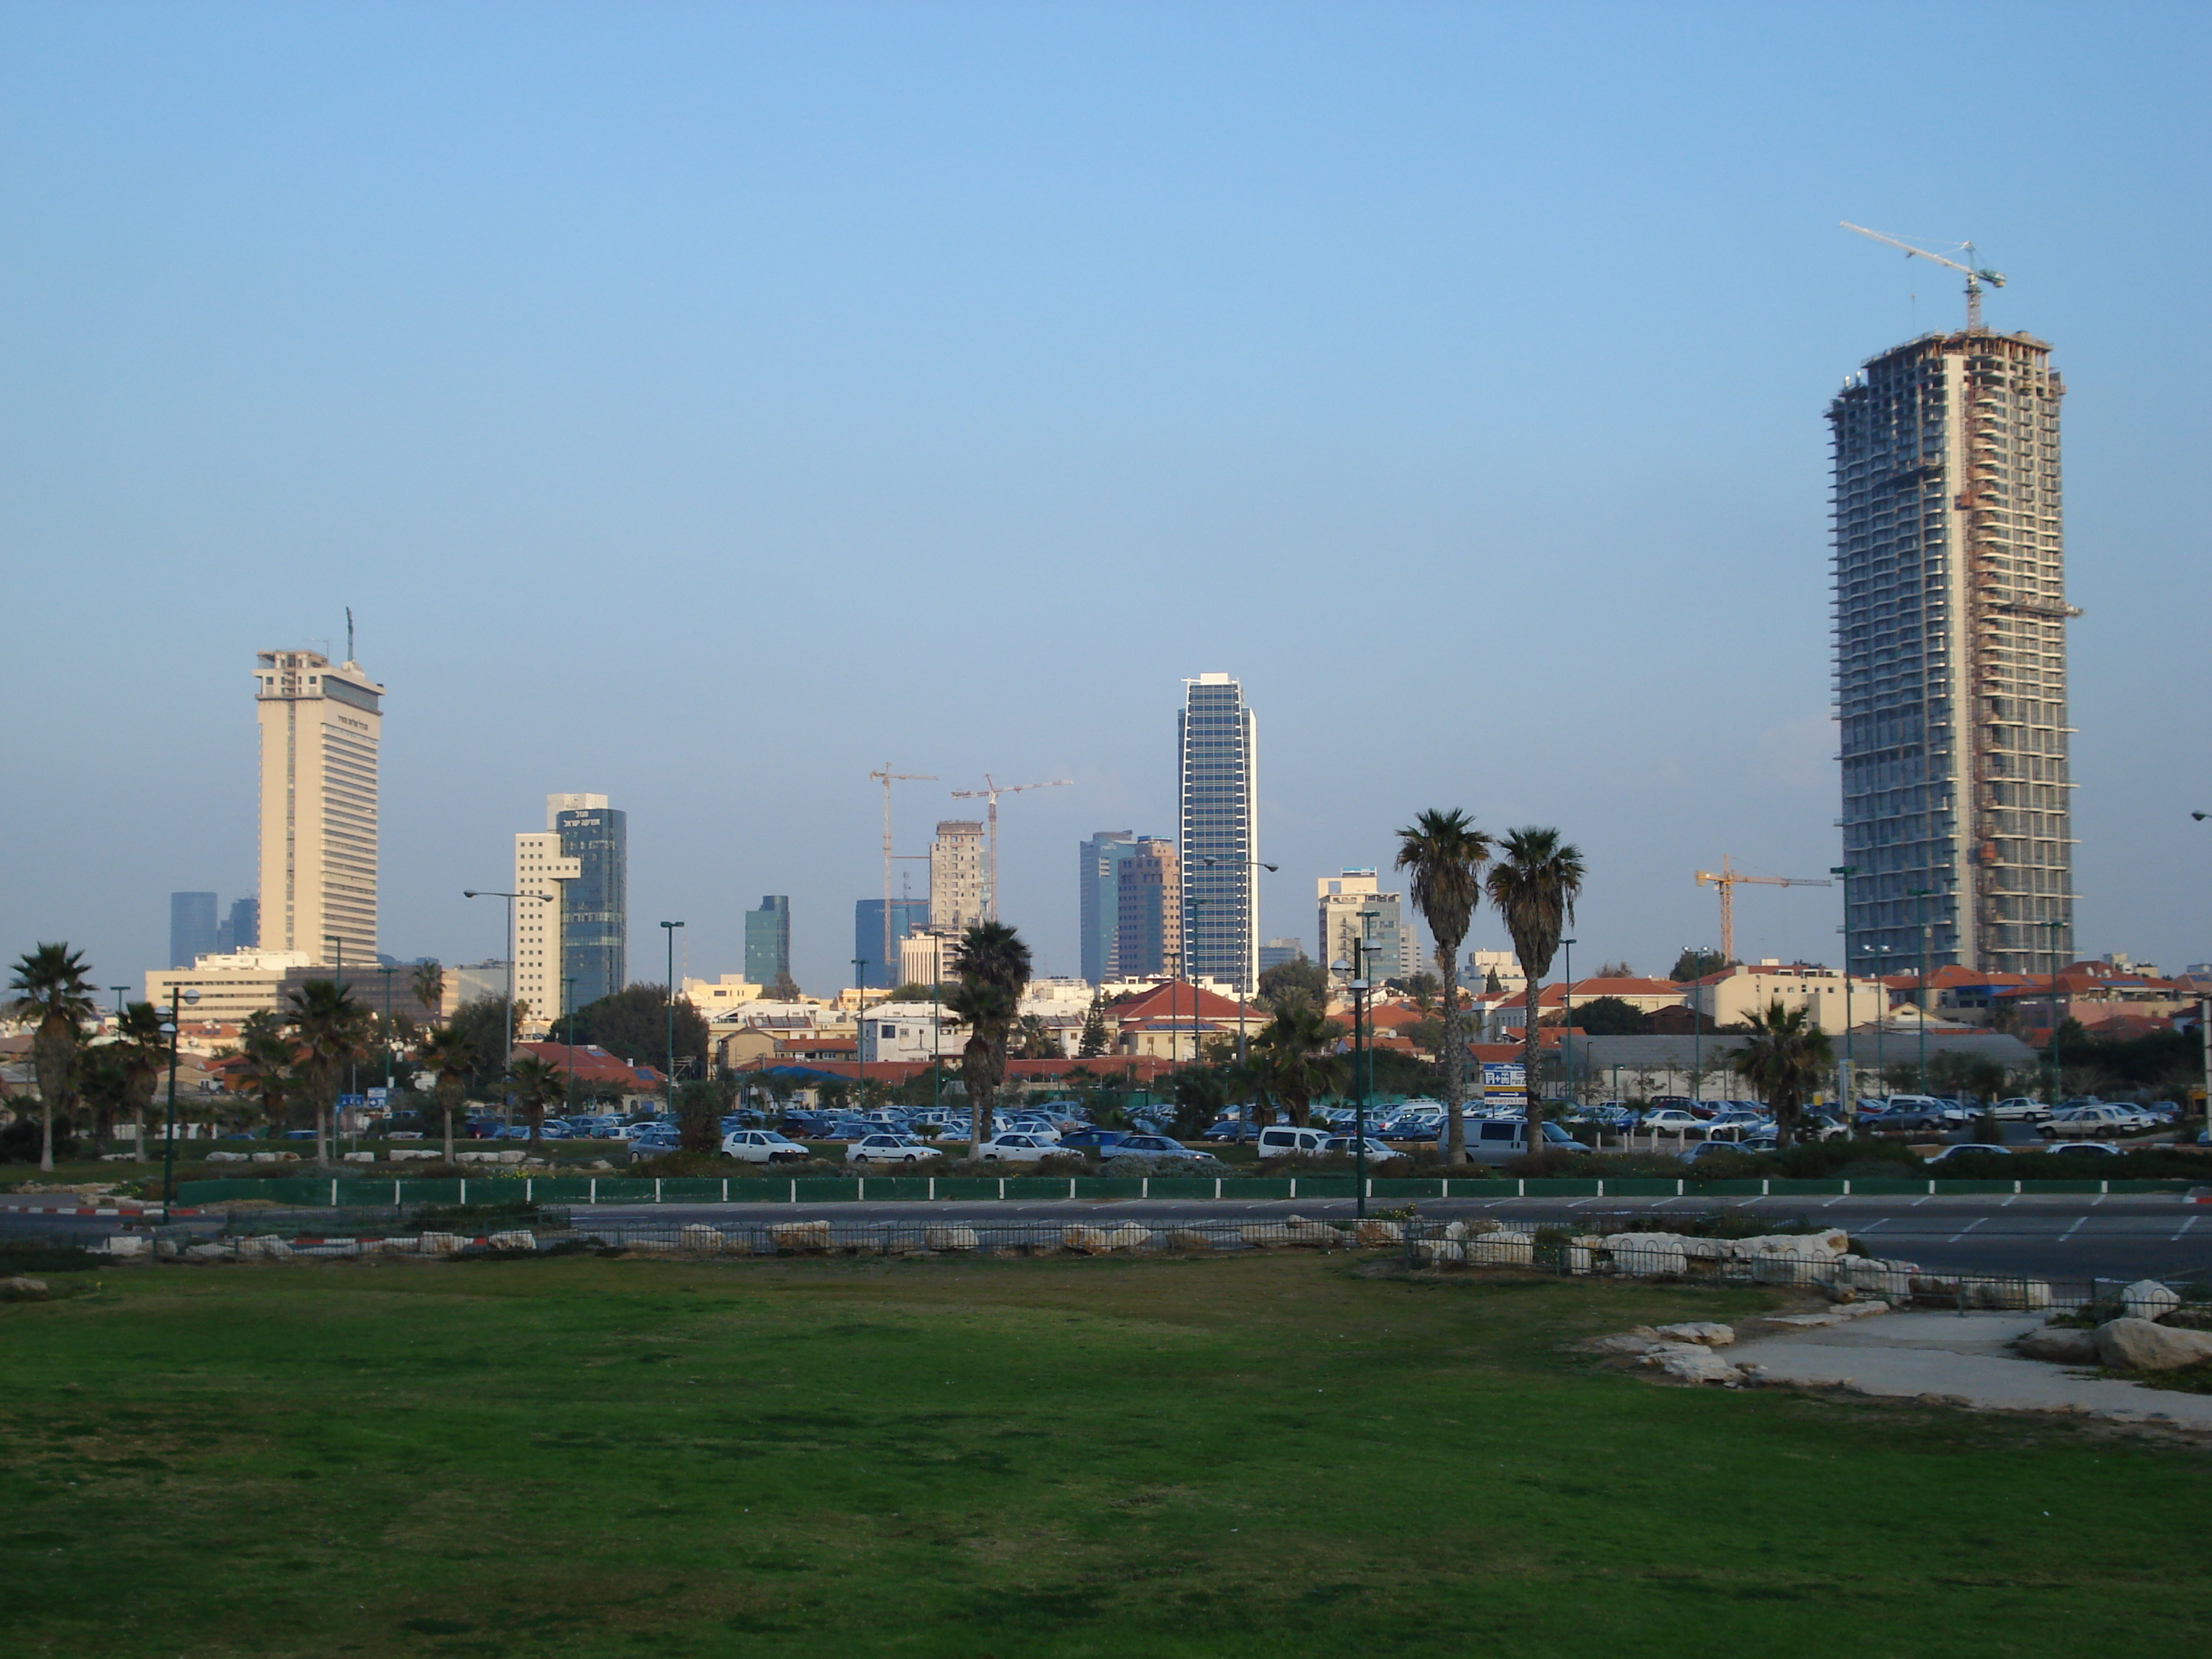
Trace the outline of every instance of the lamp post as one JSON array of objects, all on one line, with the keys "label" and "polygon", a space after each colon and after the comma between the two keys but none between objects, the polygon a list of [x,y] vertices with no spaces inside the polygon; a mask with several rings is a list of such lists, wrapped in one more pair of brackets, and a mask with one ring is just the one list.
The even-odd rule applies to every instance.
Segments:
[{"label": "lamp post", "polygon": [[1561,941],[1565,952],[1563,996],[1563,1022],[1561,1030],[1563,1078],[1570,1111],[1577,1103],[1571,1055],[1571,997],[1572,994],[1571,951],[1575,939],[1564,937]]},{"label": "lamp post", "polygon": [[[1693,1054],[1691,1083],[1692,1091],[1691,1098],[1692,1111],[1702,1094],[1702,1065],[1701,1052],[1702,1033],[1701,1005],[1699,1000],[1701,975],[1693,975],[1690,988],[1691,1004],[1693,1018]],[[1697,946],[1686,947],[1691,955],[1693,967],[1699,962],[1702,953]]]},{"label": "lamp post", "polygon": [[[1886,974],[1881,971],[1882,965],[1877,958],[1871,965],[1875,968],[1877,982],[1881,988],[1880,1007],[1876,1030],[1878,1081],[1886,1093],[1888,1087],[1886,1073],[1885,1040],[1888,1011],[1888,990]],[[1891,949],[1887,945],[1876,946],[1869,943],[1863,948],[1870,957],[1887,956]]]},{"label": "lamp post", "polygon": [[668,976],[666,1009],[667,1048],[666,1108],[671,1117],[674,1115],[675,1054],[674,1034],[674,1006],[676,986],[673,949],[675,931],[684,926],[685,922],[664,921],[659,924],[665,932],[667,941]]},{"label": "lamp post", "polygon": [[181,1004],[196,1005],[201,998],[198,988],[172,986],[172,1011],[165,1030],[170,1042],[165,1132],[163,1186],[163,1219],[166,1224],[173,1204],[174,1188],[173,1176],[176,1105],[176,1080],[179,1060],[179,1040]]},{"label": "lamp post", "polygon": [[1831,866],[1830,873],[1838,878],[1842,888],[1842,905],[1844,920],[1844,986],[1845,999],[1845,1018],[1844,1037],[1838,1068],[1838,1100],[1844,1123],[1850,1122],[1855,1105],[1855,1070],[1850,1055],[1851,1021],[1851,969],[1850,943],[1850,884],[1852,878],[1863,872],[1857,866]]},{"label": "lamp post", "polygon": [[502,1048],[498,1061],[502,1076],[511,1067],[515,1035],[514,991],[516,944],[514,907],[518,901],[527,899],[549,903],[555,902],[555,895],[533,893],[528,894],[485,890],[465,890],[463,897],[493,896],[506,899],[507,924]]},{"label": "lamp post", "polygon": [[1364,1220],[1365,1214],[1366,1162],[1364,1149],[1368,1087],[1362,1064],[1365,1054],[1362,1018],[1368,987],[1364,968],[1364,940],[1354,939],[1352,962],[1339,960],[1330,964],[1330,971],[1348,973],[1348,987],[1353,996],[1354,1030],[1355,1181],[1356,1217]]},{"label": "lamp post", "polygon": [[2047,924],[2052,933],[2053,971],[2051,976],[2051,1037],[2048,1050],[2051,1061],[2051,1076],[2048,1103],[2053,1109],[2057,1109],[2063,1089],[2063,1065],[2061,1060],[2061,1034],[2063,1022],[2060,1009],[2061,980],[2057,958],[2060,954],[2060,936],[2064,926],[2063,920],[2055,920]]},{"label": "lamp post", "polygon": [[1917,908],[1917,923],[1918,933],[1918,986],[1917,994],[1918,1028],[1917,1092],[1925,1095],[1927,1089],[1926,1062],[1926,1041],[1928,1012],[1927,961],[1929,939],[1924,900],[1934,894],[1934,890],[1908,889],[1906,894],[1920,902]]},{"label": "lamp post", "polygon": [[574,986],[578,982],[578,976],[564,976],[561,981],[563,988],[563,1006],[566,1016],[567,1038],[568,1085],[571,1101],[575,1097],[576,1091],[574,1013]]},{"label": "lamp post", "polygon": [[857,957],[852,960],[856,971],[856,983],[860,994],[856,1014],[856,1036],[855,1041],[856,1089],[865,1084],[866,1008],[866,967],[868,958]]},{"label": "lamp post", "polygon": [[[1237,1060],[1240,1067],[1246,1062],[1246,1028],[1245,1013],[1246,1003],[1257,988],[1240,984],[1238,990],[1239,1000],[1238,1019]],[[1279,866],[1255,860],[1243,860],[1246,869],[1263,869],[1273,873]],[[1256,902],[1247,915],[1247,927],[1252,934],[1256,934]],[[1213,857],[1204,857],[1201,861],[1211,867],[1222,861]]]},{"label": "lamp post", "polygon": [[380,967],[377,970],[384,979],[384,1015],[385,1084],[386,1107],[389,1110],[391,1092],[393,1084],[392,1010],[392,988],[393,976],[399,970],[398,967]]}]

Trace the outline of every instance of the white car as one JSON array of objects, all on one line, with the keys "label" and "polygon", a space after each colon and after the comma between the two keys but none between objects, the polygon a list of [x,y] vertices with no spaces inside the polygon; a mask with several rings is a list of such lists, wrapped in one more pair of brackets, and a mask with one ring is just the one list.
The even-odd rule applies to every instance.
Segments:
[{"label": "white car", "polygon": [[806,1147],[772,1130],[739,1129],[724,1135],[721,1146],[722,1155],[740,1160],[764,1164],[805,1161],[812,1156]]},{"label": "white car", "polygon": [[2037,1133],[2046,1139],[2075,1139],[2101,1140],[2118,1134],[2138,1133],[2145,1127],[2140,1121],[2145,1115],[2130,1109],[2111,1105],[2098,1105],[2057,1112],[2038,1127]]},{"label": "white car", "polygon": [[870,1134],[848,1146],[846,1162],[916,1163],[942,1157],[942,1149],[908,1134],[886,1133]]},{"label": "white car", "polygon": [[2051,1115],[2051,1108],[2044,1103],[2027,1097],[2015,1097],[1997,1101],[1990,1109],[1990,1115],[2000,1121],[2039,1121]]},{"label": "white car", "polygon": [[[1348,1134],[1331,1135],[1325,1142],[1322,1149],[1324,1155],[1352,1158],[1358,1154],[1358,1137]],[[1365,1140],[1365,1156],[1370,1164],[1402,1158],[1407,1155],[1401,1149],[1392,1147],[1370,1135]]]},{"label": "white car", "polygon": [[977,1149],[977,1155],[982,1161],[1038,1162],[1053,1156],[1062,1154],[1064,1150],[1054,1141],[1039,1134],[1020,1132],[1012,1132],[1001,1134],[981,1144]]},{"label": "white car", "polygon": [[1301,1128],[1289,1126],[1273,1126],[1261,1128],[1256,1147],[1256,1157],[1261,1159],[1290,1157],[1321,1157],[1331,1136],[1327,1130],[1310,1127]]},{"label": "white car", "polygon": [[1684,1109],[1665,1108],[1645,1111],[1637,1127],[1644,1133],[1656,1131],[1674,1133],[1693,1131],[1704,1132],[1706,1121]]}]

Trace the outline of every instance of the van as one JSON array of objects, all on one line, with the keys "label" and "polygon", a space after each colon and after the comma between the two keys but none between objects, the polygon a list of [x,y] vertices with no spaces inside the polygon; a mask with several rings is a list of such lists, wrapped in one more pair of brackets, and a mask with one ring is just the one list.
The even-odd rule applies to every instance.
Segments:
[{"label": "van", "polygon": [[1325,1128],[1278,1126],[1263,1127],[1261,1131],[1256,1148],[1256,1156],[1261,1159],[1290,1157],[1324,1156],[1324,1147],[1331,1132]]},{"label": "van", "polygon": [[[1464,1126],[1465,1145],[1469,1161],[1501,1165],[1528,1152],[1526,1119],[1492,1119],[1467,1122]],[[1547,1152],[1589,1152],[1589,1147],[1571,1136],[1557,1124],[1547,1121],[1542,1125],[1542,1145]],[[1440,1152],[1447,1149],[1448,1127],[1439,1131],[1435,1143]]]}]

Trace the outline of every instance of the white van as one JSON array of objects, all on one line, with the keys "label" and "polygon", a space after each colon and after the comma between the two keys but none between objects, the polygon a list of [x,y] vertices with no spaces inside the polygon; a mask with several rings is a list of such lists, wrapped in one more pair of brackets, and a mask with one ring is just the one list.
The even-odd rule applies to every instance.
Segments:
[{"label": "white van", "polygon": [[[1464,1129],[1466,1150],[1471,1162],[1501,1164],[1524,1155],[1528,1150],[1526,1119],[1494,1119],[1465,1123]],[[1590,1148],[1571,1135],[1557,1123],[1547,1121],[1542,1126],[1542,1144],[1547,1152],[1590,1152]],[[1447,1149],[1448,1127],[1438,1133],[1436,1144],[1440,1152]]]},{"label": "white van", "polygon": [[1256,1147],[1256,1156],[1261,1159],[1291,1157],[1325,1156],[1325,1146],[1332,1133],[1328,1128],[1275,1126],[1261,1128]]}]

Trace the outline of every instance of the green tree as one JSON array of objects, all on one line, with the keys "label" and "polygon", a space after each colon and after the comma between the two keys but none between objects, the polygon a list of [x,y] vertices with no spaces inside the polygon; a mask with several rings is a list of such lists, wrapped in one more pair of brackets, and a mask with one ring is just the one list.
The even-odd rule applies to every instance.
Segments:
[{"label": "green tree", "polygon": [[1019,1000],[1033,969],[1030,951],[1014,928],[994,921],[970,923],[955,948],[951,964],[959,981],[946,1006],[969,1027],[962,1057],[963,1080],[969,1099],[972,1145],[980,1146],[988,1130],[994,1096],[1004,1077],[1011,1035],[1018,1018]]},{"label": "green tree", "polygon": [[234,1075],[237,1085],[257,1100],[272,1139],[281,1136],[286,1126],[288,1102],[296,1083],[293,1074],[294,1045],[274,1012],[264,1010],[249,1016],[242,1030],[240,1051],[243,1062]]},{"label": "green tree", "polygon": [[1486,876],[1486,891],[1511,937],[1526,981],[1523,1059],[1527,1097],[1527,1145],[1533,1150],[1541,1145],[1542,1103],[1538,1086],[1538,1002],[1541,977],[1548,969],[1567,924],[1571,923],[1586,872],[1581,854],[1553,828],[1527,827],[1510,831],[1502,842],[1501,856]]},{"label": "green tree", "polygon": [[1466,1163],[1462,1097],[1466,1048],[1459,1035],[1457,956],[1482,895],[1481,869],[1492,855],[1493,843],[1461,810],[1431,810],[1419,813],[1413,825],[1401,830],[1395,866],[1410,872],[1412,900],[1434,938],[1442,983],[1443,1030],[1439,1054],[1447,1116],[1447,1160],[1455,1164]]},{"label": "green tree", "polygon": [[1496,996],[1504,994],[1504,988],[1499,975],[1493,966],[1486,974],[1483,995]]},{"label": "green tree", "polygon": [[1598,997],[1577,1004],[1562,1017],[1571,1021],[1573,1026],[1591,1036],[1616,1036],[1638,1035],[1644,1030],[1644,1016],[1631,1004],[1618,997]]},{"label": "green tree", "polygon": [[287,998],[286,1023],[299,1046],[296,1066],[315,1112],[317,1163],[328,1164],[339,1074],[347,1061],[359,1058],[368,1048],[369,1032],[368,1011],[354,999],[350,988],[341,987],[332,981],[310,980]]},{"label": "green tree", "polygon": [[71,1106],[83,1024],[95,1015],[94,994],[82,952],[71,951],[65,943],[40,944],[16,962],[9,988],[14,994],[7,1006],[10,1018],[33,1024],[33,1059],[40,1098],[40,1171],[53,1170],[53,1121],[58,1108],[65,1113]]},{"label": "green tree", "polygon": [[1103,1057],[1108,1051],[1109,1038],[1104,1018],[1104,998],[1095,991],[1085,1018],[1079,1042],[1078,1058],[1086,1060]]},{"label": "green tree", "polygon": [[409,986],[414,1000],[434,1022],[441,1013],[446,982],[446,973],[441,964],[435,961],[424,961],[416,963],[410,975]]},{"label": "green tree", "polygon": [[767,994],[769,999],[782,1001],[796,1001],[804,995],[801,988],[787,969],[779,973],[772,985],[768,988]]},{"label": "green tree", "polygon": [[1753,1013],[1747,1022],[1752,1036],[1731,1055],[1732,1068],[1756,1090],[1773,1110],[1777,1126],[1777,1152],[1786,1152],[1795,1138],[1803,1103],[1833,1062],[1831,1043],[1807,1006],[1787,1007],[1777,998],[1765,1011]]},{"label": "green tree", "polygon": [[540,1144],[547,1104],[566,1098],[567,1078],[559,1067],[533,1054],[525,1054],[514,1059],[507,1075],[530,1128],[529,1141],[534,1149]]},{"label": "green tree", "polygon": [[1684,948],[1670,971],[1669,977],[1677,983],[1686,983],[1705,978],[1719,972],[1729,965],[1729,960],[1719,951]]},{"label": "green tree", "polygon": [[507,1022],[507,1008],[502,997],[481,997],[460,1004],[447,1025],[466,1039],[475,1067],[465,1085],[489,1093],[502,1092],[507,1058],[513,1047],[501,1042]]},{"label": "green tree", "polygon": [[[573,1018],[577,1045],[596,1045],[625,1062],[647,1064],[665,1070],[669,1063],[669,1000],[667,988],[656,983],[638,983],[580,1007]],[[708,1023],[687,998],[678,998],[674,1011],[675,1055],[678,1068],[702,1079],[708,1073]]]},{"label": "green tree", "polygon": [[1060,1059],[1066,1057],[1061,1038],[1038,1015],[1027,1015],[1019,1017],[1012,1036],[1012,1057],[1024,1059]]},{"label": "green tree", "polygon": [[[128,1003],[117,1025],[118,1058],[125,1073],[126,1087],[123,1104],[131,1109],[137,1128],[136,1149],[143,1154],[145,1144],[144,1121],[168,1058],[168,1042],[161,1029],[165,1021],[160,1009],[149,1001]],[[108,1139],[110,1131],[103,1130],[101,1139]]]},{"label": "green tree", "polygon": [[710,1154],[720,1151],[720,1120],[733,1105],[737,1091],[734,1084],[719,1080],[697,1079],[685,1082],[676,1090],[674,1103],[680,1151]]},{"label": "green tree", "polygon": [[95,1142],[103,1144],[112,1138],[117,1116],[127,1108],[131,1081],[125,1064],[125,1045],[118,1042],[88,1044],[79,1055],[76,1069],[79,1097],[90,1114],[92,1135]]},{"label": "green tree", "polygon": [[1298,1000],[1317,1006],[1326,1006],[1330,983],[1325,969],[1302,956],[1291,962],[1276,963],[1261,973],[1255,1000],[1259,1008],[1270,1012],[1289,1000]]},{"label": "green tree", "polygon": [[[454,1152],[454,1112],[463,1101],[468,1082],[481,1064],[477,1042],[453,1024],[433,1025],[422,1036],[415,1053],[418,1065],[434,1073],[435,1095],[444,1118],[444,1160],[451,1164]],[[497,1036],[497,1018],[495,1010],[492,1036]]]},{"label": "green tree", "polygon": [[1271,1101],[1286,1110],[1293,1125],[1305,1127],[1314,1096],[1339,1087],[1343,1068],[1334,1050],[1344,1028],[1327,1019],[1309,1003],[1292,1001],[1279,1006],[1250,1045],[1255,1059],[1255,1070]]}]

